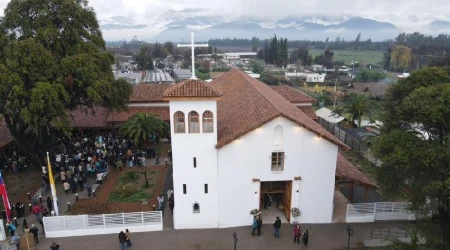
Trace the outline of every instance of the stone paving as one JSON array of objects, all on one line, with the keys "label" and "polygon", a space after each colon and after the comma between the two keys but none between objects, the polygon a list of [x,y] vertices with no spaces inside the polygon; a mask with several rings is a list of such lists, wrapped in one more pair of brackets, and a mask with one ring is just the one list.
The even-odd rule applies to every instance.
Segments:
[{"label": "stone paving", "polygon": [[[166,230],[159,232],[133,233],[131,238],[133,246],[130,249],[143,250],[147,249],[156,250],[227,250],[234,249],[234,244],[232,234],[236,231],[238,240],[236,249],[241,250],[256,249],[260,250],[269,249],[284,250],[299,249],[303,249],[301,244],[293,244],[293,225],[283,224],[281,228],[281,236],[279,239],[273,238],[271,225],[263,225],[261,236],[251,236],[251,226],[244,227],[221,229],[181,230]],[[347,237],[346,224],[341,223],[337,224],[315,224],[301,225],[303,230],[308,229],[310,235],[308,249],[329,250],[343,248],[347,247]],[[59,238],[57,239],[42,239],[37,249],[49,249],[49,245],[54,241],[61,245],[61,250],[77,250],[82,249],[109,250],[120,249],[120,245],[118,241],[118,234],[103,235]],[[363,242],[368,237],[372,228],[381,228],[404,227],[409,223],[391,222],[386,223],[368,223],[352,224],[354,231],[354,236],[351,237],[350,245],[355,247],[358,242]]]}]

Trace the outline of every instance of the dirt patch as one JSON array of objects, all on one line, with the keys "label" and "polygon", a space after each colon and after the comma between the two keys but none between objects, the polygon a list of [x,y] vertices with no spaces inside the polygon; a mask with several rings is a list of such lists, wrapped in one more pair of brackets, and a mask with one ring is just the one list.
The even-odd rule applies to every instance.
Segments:
[{"label": "dirt patch", "polygon": [[[153,186],[150,188],[144,188],[145,180],[142,173],[144,169],[140,168],[127,168],[121,171],[111,171],[106,181],[101,186],[96,193],[97,197],[76,202],[71,210],[70,214],[102,214],[128,212],[147,211],[153,211],[153,204],[157,209],[157,196],[163,192],[165,178],[167,171],[167,167],[163,166],[152,166],[146,168],[149,179],[152,178],[149,182]],[[139,176],[138,181],[130,182],[133,183],[142,190],[146,190],[149,192],[140,196],[136,196],[132,199],[122,196],[122,198],[112,198],[111,195],[118,192],[122,188],[123,190],[123,178],[128,175],[134,175]],[[141,200],[141,199],[149,203],[144,205]],[[130,200],[140,200],[137,202],[130,202]],[[121,202],[117,202],[117,200],[128,200]],[[132,174],[128,174],[128,172],[136,172]]]}]

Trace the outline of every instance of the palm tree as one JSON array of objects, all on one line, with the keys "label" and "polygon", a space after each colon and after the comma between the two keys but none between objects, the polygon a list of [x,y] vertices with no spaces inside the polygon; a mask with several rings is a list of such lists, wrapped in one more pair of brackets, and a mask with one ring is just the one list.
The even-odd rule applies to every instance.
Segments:
[{"label": "palm tree", "polygon": [[162,137],[168,134],[169,129],[169,125],[165,122],[160,119],[159,116],[154,114],[138,113],[131,117],[127,122],[123,124],[120,128],[121,133],[125,135],[134,140],[135,145],[142,146],[143,143],[148,143],[150,136],[156,135]]},{"label": "palm tree", "polygon": [[356,123],[359,128],[361,126],[361,122],[363,118],[374,122],[379,112],[379,104],[375,100],[371,99],[370,95],[366,93],[352,93],[343,100],[343,104],[337,107],[333,112],[333,114],[337,114],[346,118],[348,122]]}]

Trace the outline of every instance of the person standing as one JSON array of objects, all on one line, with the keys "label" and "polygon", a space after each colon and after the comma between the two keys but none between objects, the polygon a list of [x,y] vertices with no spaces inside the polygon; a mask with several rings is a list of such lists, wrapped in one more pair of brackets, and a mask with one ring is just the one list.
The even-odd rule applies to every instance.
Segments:
[{"label": "person standing", "polygon": [[294,243],[296,243],[296,241],[299,245],[300,241],[301,229],[299,224],[295,225],[293,232],[294,230]]},{"label": "person standing", "polygon": [[52,212],[50,211],[52,211],[52,207],[53,205],[52,201],[50,197],[47,197],[46,204],[47,202],[47,207],[48,211]]},{"label": "person standing", "polygon": [[50,247],[51,250],[59,250],[60,245],[56,243],[53,241]]},{"label": "person standing", "polygon": [[302,240],[304,245],[303,247],[306,248],[308,244],[309,237],[309,233],[308,230],[305,230],[305,234],[304,232]]},{"label": "person standing", "polygon": [[254,236],[256,229],[257,231],[258,223],[256,215],[253,220],[252,227],[252,236]]},{"label": "person standing", "polygon": [[39,243],[38,236],[38,232],[39,230],[33,223],[32,226],[30,230],[30,231],[33,235],[34,240],[37,245]]},{"label": "person standing", "polygon": [[69,193],[70,185],[66,180],[63,184],[66,195],[67,194]]},{"label": "person standing", "polygon": [[161,211],[163,207],[164,198],[162,194],[161,194],[157,197],[158,205],[158,209]]},{"label": "person standing", "polygon": [[169,207],[171,211],[172,216],[173,215],[174,203],[174,201],[172,197],[169,201]]},{"label": "person standing", "polygon": [[127,247],[131,247],[132,246],[131,239],[131,234],[127,228],[126,230],[126,234],[125,232],[126,239]]},{"label": "person standing", "polygon": [[7,226],[8,230],[11,236],[11,237],[15,235],[16,227],[14,223],[10,222],[7,224]]},{"label": "person standing", "polygon": [[280,235],[279,231],[281,226],[281,221],[279,217],[277,215],[276,220],[273,225],[274,229],[274,236],[275,238],[279,238],[279,233]]},{"label": "person standing", "polygon": [[119,237],[119,242],[121,245],[122,250],[125,249],[126,237],[125,233],[122,230],[119,234],[118,239]]},{"label": "person standing", "polygon": [[268,193],[264,194],[264,199],[263,197],[264,201],[264,209],[267,209],[268,207],[268,206],[270,199],[268,194],[266,194]]},{"label": "person standing", "polygon": [[262,235],[261,234],[262,222],[261,216],[258,216],[257,219],[257,226],[258,236]]}]

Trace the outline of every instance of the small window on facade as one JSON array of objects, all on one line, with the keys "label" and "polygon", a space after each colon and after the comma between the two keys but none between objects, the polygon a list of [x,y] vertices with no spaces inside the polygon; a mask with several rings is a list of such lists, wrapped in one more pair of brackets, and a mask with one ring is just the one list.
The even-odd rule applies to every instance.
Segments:
[{"label": "small window on facade", "polygon": [[189,111],[188,117],[189,129],[189,133],[198,133],[200,132],[200,128],[199,115],[196,111],[191,111],[190,113]]},{"label": "small window on facade", "polygon": [[197,164],[196,157],[193,157],[193,165],[195,169],[197,166]]},{"label": "small window on facade", "polygon": [[280,172],[284,171],[284,165],[285,153],[281,151],[277,151],[279,152],[272,152],[271,161],[271,170],[274,172]]},{"label": "small window on facade", "polygon": [[202,119],[203,133],[213,133],[214,131],[213,114],[211,111],[205,111],[202,116]]},{"label": "small window on facade", "polygon": [[209,193],[208,192],[208,184],[204,184],[205,194]]},{"label": "small window on facade", "polygon": [[193,208],[193,213],[200,213],[200,207],[198,203],[194,203]]},{"label": "small window on facade", "polygon": [[183,184],[183,194],[186,194],[187,192],[187,188],[186,184]]},{"label": "small window on facade", "polygon": [[183,112],[179,111],[178,110],[175,114],[174,112],[174,133],[185,133],[185,116]]}]

